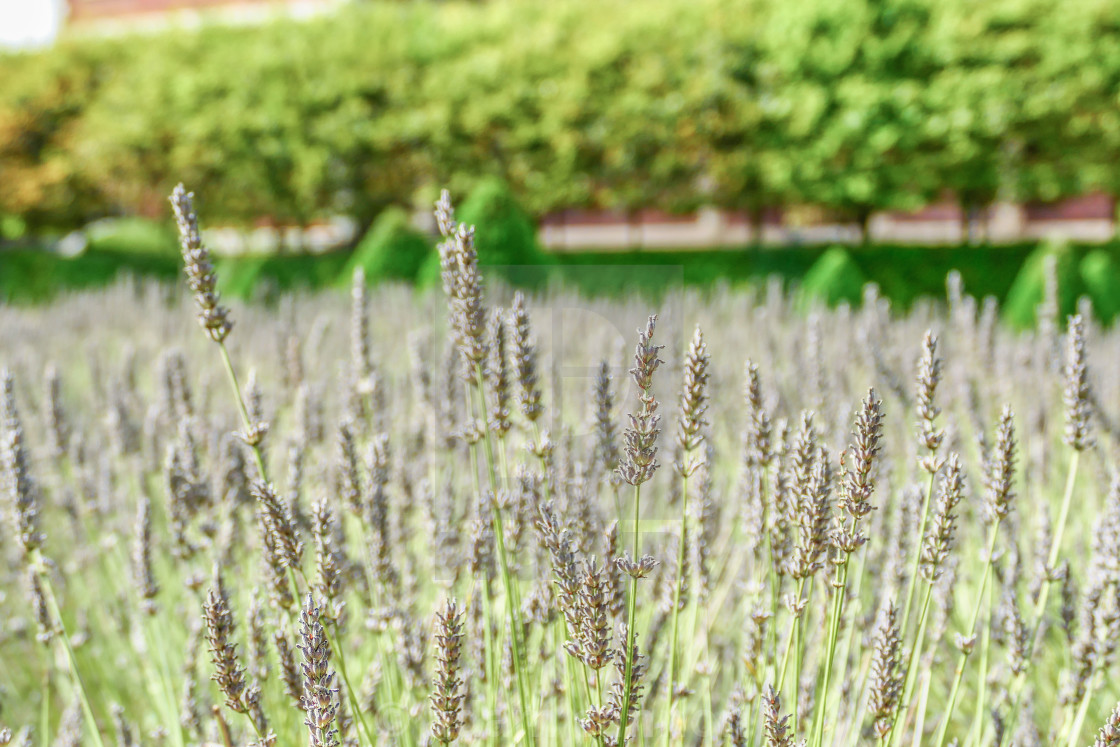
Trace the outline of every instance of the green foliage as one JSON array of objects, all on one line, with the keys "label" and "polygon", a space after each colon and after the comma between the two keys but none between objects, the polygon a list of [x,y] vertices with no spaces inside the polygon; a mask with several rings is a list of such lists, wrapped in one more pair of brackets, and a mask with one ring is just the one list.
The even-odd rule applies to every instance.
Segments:
[{"label": "green foliage", "polygon": [[278,255],[226,257],[218,260],[216,269],[220,291],[224,296],[246,300],[252,299],[275,300],[279,292],[298,289],[311,290],[327,287],[334,284],[351,258],[351,253],[347,251],[338,251],[320,255]]},{"label": "green foliage", "polygon": [[262,274],[267,258],[263,256],[251,256],[247,257],[228,257],[217,259],[215,269],[218,280],[218,291],[225,297],[244,299],[250,299],[253,295],[254,289],[262,279]]},{"label": "green foliage", "polygon": [[425,261],[436,254],[431,241],[412,226],[407,212],[400,208],[390,207],[384,211],[362,239],[347,264],[338,282],[349,283],[354,270],[359,267],[363,268],[368,282],[387,280],[415,281]]},{"label": "green foliage", "polygon": [[809,307],[818,303],[833,307],[843,302],[858,306],[861,299],[862,291],[867,279],[848,251],[840,247],[833,247],[824,252],[803,277],[800,287],[800,301],[803,307]]},{"label": "green foliage", "polygon": [[1058,306],[1059,318],[1063,319],[1070,314],[1075,313],[1077,298],[1085,292],[1075,250],[1066,244],[1043,244],[1033,251],[1022,265],[1009,291],[1003,307],[1003,317],[1015,327],[1022,328],[1033,326],[1037,317],[1037,308],[1045,300],[1047,258],[1053,257],[1058,287]]},{"label": "green foliage", "polygon": [[1082,259],[1079,268],[1080,277],[1087,293],[1092,302],[1095,313],[1099,319],[1106,323],[1112,322],[1120,312],[1120,265],[1114,251],[1102,248],[1093,250]]},{"label": "green foliage", "polygon": [[40,249],[0,250],[0,302],[31,303],[48,301],[58,293],[104,286],[126,276],[155,279],[168,282],[180,279],[182,270],[182,263],[179,257],[89,250],[76,257],[66,258]]},{"label": "green foliage", "polygon": [[390,203],[405,204],[439,184],[467,194],[481,178],[502,178],[532,215],[569,207],[690,209],[702,201],[752,211],[769,206],[809,204],[858,220],[874,209],[911,207],[949,190],[966,206],[984,206],[1000,191],[1016,198],[1050,200],[1096,187],[1120,189],[1115,163],[1120,147],[1115,91],[1120,77],[1120,34],[1114,1],[973,0],[670,0],[655,4],[605,0],[400,3],[374,0],[309,20],[118,38],[68,40],[47,51],[0,57],[0,213],[21,218],[31,230],[73,228],[106,215],[166,216],[165,194],[180,179],[199,194],[209,221],[244,223],[261,216],[297,224],[344,211],[367,225]]},{"label": "green foliage", "polygon": [[85,229],[89,241],[88,250],[94,251],[117,252],[127,254],[142,254],[173,257],[179,257],[178,242],[173,228],[169,224],[141,218],[123,218],[119,219],[106,219],[92,224]]},{"label": "green foliage", "polygon": [[17,216],[5,215],[0,214],[0,239],[18,239],[23,237],[26,233],[27,227],[25,222]]},{"label": "green foliage", "polygon": [[[528,266],[505,279],[521,287],[540,288],[555,284],[594,296],[617,297],[631,293],[653,298],[684,286],[709,291],[725,285],[761,284],[775,277],[788,288],[798,283],[827,250],[812,246],[778,247],[753,246],[737,250],[611,251],[584,251],[547,255],[547,264]],[[946,274],[954,268],[960,272],[967,292],[978,298],[989,296],[1004,300],[1035,245],[991,247],[860,246],[847,251],[868,282],[874,282],[897,309],[907,309],[920,298],[940,298],[944,295]],[[106,284],[125,274],[173,281],[181,272],[181,261],[177,255],[91,250],[71,259],[43,250],[0,250],[0,300],[21,302],[46,300],[57,292]],[[348,283],[354,266],[351,252],[339,251],[318,255],[280,255],[265,257],[228,257],[221,259],[223,292],[240,297],[260,297],[262,290],[313,289]],[[440,286],[438,257],[430,250],[414,281],[422,289]],[[1108,319],[1107,289],[1104,281],[1085,278],[1084,285],[1099,312]],[[1099,257],[1081,265],[1081,274],[1108,277]],[[1109,257],[1116,257],[1120,244],[1093,247]]]},{"label": "green foliage", "polygon": [[417,287],[425,289],[439,287],[441,280],[441,268],[438,254],[434,252],[427,257],[417,272],[415,283]]},{"label": "green foliage", "polygon": [[536,227],[533,221],[518,203],[508,185],[500,180],[491,178],[481,181],[473,190],[457,211],[457,219],[476,228],[475,245],[478,251],[480,264],[502,267],[537,264],[545,261],[538,244]]}]

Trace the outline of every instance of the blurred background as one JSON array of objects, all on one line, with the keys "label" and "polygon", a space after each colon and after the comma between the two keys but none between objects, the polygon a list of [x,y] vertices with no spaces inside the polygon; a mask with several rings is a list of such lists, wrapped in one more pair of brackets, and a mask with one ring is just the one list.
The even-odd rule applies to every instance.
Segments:
[{"label": "blurred background", "polygon": [[[1048,266],[1056,269],[1067,310],[1084,294],[1107,322],[1120,310],[1120,245],[1115,241],[1120,147],[1120,3],[1116,0],[657,0],[495,0],[468,2],[361,0],[0,0],[0,300],[35,302],[71,288],[107,283],[124,273],[175,279],[180,266],[165,196],[178,181],[194,191],[227,295],[265,298],[287,288],[344,285],[359,265],[371,282],[439,283],[429,208],[443,185],[453,191],[462,219],[477,224],[482,261],[497,266],[535,266],[537,282],[570,282],[589,292],[618,292],[617,277],[597,288],[591,266],[679,266],[670,276],[695,285],[755,283],[774,276],[816,302],[857,304],[866,281],[901,307],[944,292],[946,274],[955,268],[972,295],[995,297],[1013,324],[1031,324]],[[650,292],[649,275],[638,273],[633,286]]]}]

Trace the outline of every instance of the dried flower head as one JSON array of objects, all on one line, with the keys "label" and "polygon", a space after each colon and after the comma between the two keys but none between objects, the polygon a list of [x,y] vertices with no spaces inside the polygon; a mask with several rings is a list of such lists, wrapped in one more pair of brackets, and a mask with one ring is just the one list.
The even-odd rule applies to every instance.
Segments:
[{"label": "dried flower head", "polygon": [[513,358],[518,386],[518,399],[520,410],[525,419],[532,423],[537,421],[543,412],[542,398],[537,367],[537,348],[532,336],[530,319],[523,293],[519,291],[515,293],[512,305],[510,323],[513,330]]},{"label": "dried flower head", "polygon": [[461,661],[464,625],[462,612],[455,600],[448,600],[436,616],[435,638],[437,667],[430,699],[434,719],[431,728],[433,738],[445,746],[458,738],[463,725],[462,711],[465,689],[460,675],[462,667]]},{"label": "dried flower head", "polygon": [[639,560],[635,561],[628,555],[615,560],[619,569],[625,574],[637,579],[644,578],[648,576],[659,563],[655,558],[649,555],[642,556]]},{"label": "dried flower head", "polygon": [[1014,498],[1013,485],[1017,446],[1014,427],[1014,415],[1010,407],[1005,405],[1002,411],[997,431],[995,448],[986,466],[985,475],[985,508],[989,521],[997,521],[1007,518]]},{"label": "dried flower head", "polygon": [[708,405],[708,370],[710,359],[701,328],[697,325],[684,361],[684,378],[680,398],[680,410],[678,426],[677,443],[683,454],[682,460],[674,466],[681,475],[687,477],[694,473],[699,466],[699,458],[694,453],[704,442],[703,428],[708,424],[704,418]]},{"label": "dried flower head", "polygon": [[203,244],[193,203],[194,194],[186,191],[180,183],[174,188],[170,200],[179,230],[181,249],[189,284],[199,308],[199,322],[213,341],[222,343],[232,329],[232,323],[228,317],[228,310],[219,303],[220,297],[216,287],[216,279],[208,250]]},{"label": "dried flower head", "polygon": [[46,643],[53,639],[58,631],[58,626],[51,615],[41,580],[38,573],[30,567],[27,571],[29,592],[31,604],[38,627],[37,640],[42,643]]},{"label": "dried flower head", "polygon": [[1069,316],[1064,369],[1063,397],[1066,423],[1065,432],[1065,442],[1075,450],[1082,451],[1092,446],[1095,441],[1091,426],[1092,406],[1093,395],[1088,379],[1088,370],[1084,322],[1081,315]]},{"label": "dried flower head", "polygon": [[0,409],[0,469],[2,469],[3,489],[7,496],[8,505],[12,508],[16,535],[25,553],[30,553],[40,547],[45,537],[39,530],[40,496],[38,487],[31,476],[23,429],[15,401],[13,376],[6,368],[0,371]]},{"label": "dried flower head", "polygon": [[793,554],[789,560],[789,574],[793,579],[809,578],[824,566],[823,558],[828,545],[829,508],[831,501],[832,466],[828,451],[822,447],[818,449],[813,459],[809,473],[803,476],[803,482],[794,485],[793,521],[796,538]]},{"label": "dried flower head", "polygon": [[577,604],[578,612],[578,627],[575,633],[578,640],[569,652],[581,659],[589,668],[596,671],[603,668],[611,660],[612,652],[610,645],[610,625],[604,592],[605,588],[603,577],[606,568],[597,567],[593,559],[585,562],[579,575],[580,585]]},{"label": "dried flower head", "polygon": [[618,469],[623,480],[636,487],[649,480],[659,465],[656,459],[656,439],[661,430],[658,426],[660,416],[656,414],[658,403],[651,393],[653,373],[662,362],[657,356],[663,346],[653,345],[652,339],[657,319],[656,315],[650,315],[645,329],[639,329],[639,338],[635,353],[635,366],[630,372],[639,389],[640,410],[630,416],[630,427],[624,431],[625,455]]},{"label": "dried flower head", "polygon": [[746,747],[748,740],[748,735],[743,719],[743,710],[741,705],[735,704],[730,710],[727,717],[724,735],[725,741],[733,747]]},{"label": "dried flower head", "polygon": [[285,692],[299,710],[305,710],[303,682],[301,678],[301,671],[295,660],[294,653],[286,633],[278,627],[273,633],[273,640],[277,653],[280,666],[280,675],[284,685]]},{"label": "dried flower head", "polygon": [[474,381],[475,367],[483,365],[487,357],[486,324],[486,312],[483,302],[482,281],[478,266],[478,258],[474,243],[474,228],[453,222],[449,194],[444,190],[436,207],[437,221],[445,241],[439,245],[444,290],[448,300],[451,328],[457,345],[467,367],[465,373],[469,381]]},{"label": "dried flower head", "polygon": [[496,310],[490,315],[488,334],[490,342],[488,358],[485,371],[487,384],[489,427],[500,438],[504,438],[512,426],[510,419],[510,392],[509,369],[507,355],[507,326],[501,310]]},{"label": "dried flower head", "polygon": [[[860,520],[868,515],[875,508],[870,501],[875,485],[873,468],[875,459],[879,452],[883,418],[881,400],[877,399],[874,390],[870,390],[857,417],[853,433],[855,440],[849,447],[841,462],[844,475],[840,490],[839,508],[851,519],[848,524],[838,515],[832,533],[833,544],[843,553],[851,554],[868,540],[859,526]],[[851,458],[850,467],[844,464],[844,458]]]},{"label": "dried flower head", "polygon": [[290,506],[276,492],[271,484],[262,480],[255,480],[250,487],[252,494],[257,501],[263,524],[278,551],[279,558],[284,568],[299,568],[303,548],[292,515]]},{"label": "dried flower head", "polygon": [[344,602],[341,601],[343,585],[343,560],[335,544],[336,520],[328,502],[324,498],[314,502],[312,506],[313,528],[317,574],[315,590],[324,602],[323,616],[333,624],[337,624],[342,616]]},{"label": "dried flower head", "polygon": [[215,671],[212,677],[226,698],[226,705],[235,712],[247,713],[247,705],[244,701],[244,696],[247,686],[244,669],[240,664],[237,653],[237,645],[234,641],[235,625],[229,602],[220,574],[216,574],[216,585],[208,590],[207,598],[204,604],[204,616],[212,661]]},{"label": "dried flower head", "polygon": [[1098,735],[1094,743],[1093,747],[1120,747],[1120,703],[1118,703],[1103,726],[1098,730]]},{"label": "dried flower head", "polygon": [[68,418],[62,401],[61,384],[61,378],[57,366],[52,363],[46,367],[44,374],[45,386],[45,411],[49,450],[51,455],[56,458],[64,455],[69,447],[71,434]]},{"label": "dried flower head", "polygon": [[151,557],[152,549],[151,505],[147,496],[142,496],[138,506],[136,524],[136,535],[133,553],[133,565],[135,580],[141,599],[141,607],[148,615],[154,615],[157,610],[154,600],[159,591],[159,586],[154,576]]},{"label": "dried flower head", "polygon": [[794,747],[795,739],[789,728],[789,715],[781,716],[781,700],[779,694],[769,684],[762,696],[762,713],[767,747]]},{"label": "dried flower head", "polygon": [[872,718],[873,728],[879,740],[885,739],[892,729],[896,715],[896,710],[903,686],[903,673],[901,669],[901,660],[902,654],[896,607],[889,601],[881,610],[873,644],[874,652],[871,667],[870,693],[868,703],[868,710]]},{"label": "dried flower head", "polygon": [[368,301],[364,268],[358,267],[353,271],[351,287],[350,350],[350,369],[351,383],[356,393],[366,395],[372,393],[372,357],[369,344]]},{"label": "dried flower head", "polygon": [[302,669],[304,677],[303,709],[306,715],[305,724],[309,729],[311,747],[337,747],[339,743],[335,721],[338,710],[338,689],[333,687],[334,673],[329,668],[331,649],[319,617],[320,610],[315,605],[313,596],[309,593],[300,616],[300,635],[302,642],[299,647],[304,659]]},{"label": "dried flower head", "polygon": [[954,512],[963,494],[963,472],[958,455],[954,452],[949,457],[941,480],[933,514],[921,550],[921,573],[925,579],[932,582],[941,576],[944,571],[945,562],[954,539],[957,516]]},{"label": "dried flower head", "polygon": [[608,473],[616,469],[618,462],[618,446],[616,440],[617,427],[614,418],[614,397],[610,367],[607,361],[603,359],[600,363],[594,383],[594,396],[595,406],[594,417],[595,447],[594,456],[601,468]]},{"label": "dried flower head", "polygon": [[749,416],[745,438],[747,450],[747,462],[749,466],[767,467],[773,459],[772,428],[770,418],[763,403],[761,385],[758,366],[749,359],[745,365],[746,379],[744,395],[748,408]]},{"label": "dried flower head", "polygon": [[873,390],[869,390],[853,429],[854,441],[848,449],[852,464],[845,475],[843,498],[840,506],[854,518],[862,518],[875,509],[870,501],[875,485],[873,469],[875,459],[880,450],[883,416],[882,403]]},{"label": "dried flower head", "polygon": [[942,375],[942,363],[937,354],[938,338],[928,329],[923,338],[923,347],[916,378],[916,407],[920,443],[930,454],[922,460],[923,468],[932,473],[937,471],[940,465],[937,454],[944,437],[944,431],[937,429],[934,423],[941,411],[935,404],[935,394]]}]

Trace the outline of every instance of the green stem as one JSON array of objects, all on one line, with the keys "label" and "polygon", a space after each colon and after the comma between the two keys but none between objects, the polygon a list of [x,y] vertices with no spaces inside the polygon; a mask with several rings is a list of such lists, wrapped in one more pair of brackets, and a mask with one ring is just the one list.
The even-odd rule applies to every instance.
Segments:
[{"label": "green stem", "polygon": [[[895,709],[895,714],[887,744],[893,744],[896,733],[900,736],[904,732],[896,730],[900,721],[904,720],[903,715],[909,708],[909,702],[913,692],[923,647],[933,587],[933,583],[929,582],[926,586],[920,613],[917,633],[905,671],[903,693]],[[920,717],[924,722],[924,711]]]},{"label": "green stem", "polygon": [[903,638],[907,635],[912,603],[920,566],[922,546],[928,521],[929,507],[931,502],[936,472],[930,472],[922,506],[918,531],[904,606],[904,612],[899,630]]},{"label": "green stem", "polygon": [[[671,743],[673,705],[677,671],[676,667],[678,640],[679,610],[681,593],[682,588],[688,517],[687,511],[688,503],[688,477],[686,473],[682,477],[682,499],[681,530],[679,534],[676,573],[676,580],[674,584],[671,619],[671,628],[667,698],[664,727],[666,747]],[[688,465],[688,452],[681,461],[684,465]]]},{"label": "green stem", "polygon": [[1077,477],[1081,451],[1075,450],[1071,457],[1063,499],[1048,558],[1048,568],[1054,568],[1060,553],[1065,527],[1067,523],[1073,493]]},{"label": "green stem", "polygon": [[[601,670],[596,672],[596,696],[597,708],[601,711],[603,706],[602,687],[602,674]],[[599,745],[603,745],[603,735],[598,735],[596,740]]]},{"label": "green stem", "polygon": [[48,747],[50,743],[49,735],[50,713],[51,683],[51,672],[52,666],[50,661],[51,653],[48,645],[45,646],[47,658],[42,677],[42,688],[40,708],[40,730],[39,739],[41,747]]},{"label": "green stem", "polygon": [[[800,642],[799,633],[801,614],[794,617],[781,662],[778,673],[777,686],[776,690],[780,695],[783,691],[785,678],[788,665],[788,661],[791,651],[794,647],[795,638]],[[795,608],[800,606],[805,582],[805,578],[800,578],[798,582]]]},{"label": "green stem", "polygon": [[931,680],[931,676],[929,671],[924,671],[922,677],[922,686],[919,701],[918,715],[915,726],[912,743],[912,747],[921,747],[924,734],[925,719]]},{"label": "green stem", "polygon": [[66,654],[71,677],[78,695],[82,711],[88,727],[92,734],[94,743],[99,747],[104,746],[90,703],[86,689],[84,685],[77,665],[77,661],[63,621],[60,608],[42,554],[38,548],[31,552],[30,560],[32,567],[40,580],[51,617],[60,626],[56,636],[61,640]]},{"label": "green stem", "polygon": [[816,747],[823,744],[823,735],[831,675],[833,670],[837,639],[845,601],[847,576],[850,559],[846,557],[837,571],[838,578],[835,584],[835,599],[830,617],[828,645],[823,676],[819,690],[819,701],[814,719],[813,732],[810,744]]},{"label": "green stem", "polygon": [[[632,677],[634,639],[635,635],[636,602],[637,590],[637,576],[631,576],[629,587],[629,596],[627,606],[627,637],[625,653],[625,667],[623,687],[624,694],[623,705],[620,715],[619,737],[617,741],[618,745],[626,745],[626,738],[632,695],[631,681]],[[633,511],[633,562],[639,562],[640,539],[639,530],[640,495],[641,490],[640,483],[635,485]]]},{"label": "green stem", "polygon": [[[950,693],[934,743],[934,747],[943,747],[948,729],[955,707],[968,657],[970,651],[962,649],[959,655],[953,682]],[[986,561],[979,592],[971,617],[967,635],[974,635],[984,601],[987,584],[992,570],[994,549],[1000,522],[998,517],[993,523],[990,530],[987,544]]]},{"label": "green stem", "polygon": [[[229,355],[227,348],[224,341],[218,343],[227,376],[235,394],[235,398],[243,423],[247,431],[253,427],[241,390],[236,373]],[[251,450],[262,481],[267,481],[267,475],[261,450],[257,444],[250,444]]]},{"label": "green stem", "polygon": [[1084,723],[1091,700],[1096,689],[1097,673],[1098,672],[1094,671],[1085,687],[1085,692],[1082,697],[1077,710],[1073,725],[1068,737],[1067,747],[1076,747],[1083,729]]},{"label": "green stem", "polygon": [[[983,734],[983,724],[986,708],[985,704],[987,692],[987,675],[990,645],[991,627],[990,623],[984,626],[981,648],[980,667],[978,685],[979,692],[977,706],[974,716],[973,725],[970,731],[969,744],[978,744]],[[986,592],[985,608],[986,618],[990,622],[992,613],[992,585],[989,585]]]},{"label": "green stem", "polygon": [[1043,619],[1053,581],[1052,572],[1060,552],[1077,476],[1081,452],[1074,449],[1071,459],[1058,520],[1055,527],[1041,589],[1033,610],[1034,626],[1026,653],[1026,661],[1022,672],[1014,679],[1011,689],[1012,710],[1009,714],[1009,720],[1001,746],[1006,744],[1015,730],[1019,714],[1026,679],[1032,664],[1034,652],[1038,646],[1043,628]]},{"label": "green stem", "polygon": [[495,649],[491,627],[492,611],[490,597],[489,583],[484,577],[483,582],[487,587],[481,595],[484,611],[483,617],[484,641],[486,646],[484,667],[486,671],[489,718],[491,726],[489,735],[491,743],[496,744],[498,736],[497,701],[497,668],[494,663],[494,653]]},{"label": "green stem", "polygon": [[365,717],[364,711],[359,704],[349,677],[347,671],[340,641],[339,630],[337,624],[332,624],[334,636],[326,636],[333,655],[338,662],[339,673],[343,681],[343,685],[346,691],[351,709],[357,719],[360,729],[368,744],[372,747],[376,744]]},{"label": "green stem", "polygon": [[[849,577],[848,586],[851,590],[850,596],[853,603],[861,606],[854,609],[848,608],[853,617],[863,609],[860,600],[866,573],[867,553],[860,553],[854,569],[854,579]],[[849,659],[852,651],[855,646],[854,639],[859,626],[849,625],[846,629],[843,644],[842,654],[839,658],[839,674],[841,682],[846,682]],[[816,579],[810,579],[809,599],[812,599],[813,587]],[[865,676],[860,683],[860,688],[857,692],[861,691],[866,678]],[[870,670],[870,657],[868,657],[867,669]],[[799,681],[801,674],[800,669],[798,675]],[[804,635],[804,625],[801,633]]]},{"label": "green stem", "polygon": [[498,487],[493,446],[488,425],[488,415],[485,397],[485,381],[481,363],[475,363],[476,383],[484,432],[483,442],[486,456],[491,489],[496,495],[491,504],[492,521],[502,580],[507,603],[508,620],[514,669],[520,703],[522,728],[525,734],[525,743],[531,747],[535,741],[532,729],[532,721],[526,676],[526,660],[523,656],[522,635],[519,606],[520,602],[515,581],[510,572],[505,543],[502,514],[496,496]]},{"label": "green stem", "polygon": [[161,626],[154,623],[154,618],[141,612],[144,618],[143,628],[147,631],[147,638],[150,647],[156,651],[158,656],[158,665],[157,670],[163,704],[166,710],[165,716],[171,724],[170,731],[174,742],[177,747],[184,747],[186,740],[178,714],[176,699],[172,684],[171,668],[167,656],[167,652],[170,647],[165,645]]},{"label": "green stem", "polygon": [[579,739],[575,730],[576,720],[579,716],[578,693],[575,683],[575,677],[572,671],[572,659],[566,653],[563,646],[568,636],[566,619],[562,615],[558,617],[559,622],[554,628],[559,635],[556,644],[556,656],[562,657],[564,663],[565,673],[568,684],[566,688],[569,700],[570,716],[566,721],[568,725],[569,737],[569,744],[576,745]]}]

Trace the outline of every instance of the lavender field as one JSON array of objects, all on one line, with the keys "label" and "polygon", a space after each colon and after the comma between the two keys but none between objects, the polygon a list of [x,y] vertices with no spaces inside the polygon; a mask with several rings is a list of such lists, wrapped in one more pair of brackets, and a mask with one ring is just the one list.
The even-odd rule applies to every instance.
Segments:
[{"label": "lavender field", "polygon": [[561,290],[524,295],[481,274],[471,228],[457,224],[447,196],[438,204],[442,293],[355,281],[351,293],[286,294],[275,306],[229,304],[218,296],[189,193],[174,194],[187,274],[178,288],[129,282],[36,307],[0,306],[2,385],[0,591],[0,742],[24,745],[667,745],[1120,745],[1116,649],[1120,636],[1120,334],[1082,315],[1059,319],[1053,283],[1034,331],[1012,332],[950,275],[944,299],[897,313],[868,286],[861,307],[806,310],[781,290],[674,290],[658,298],[589,299]]}]

